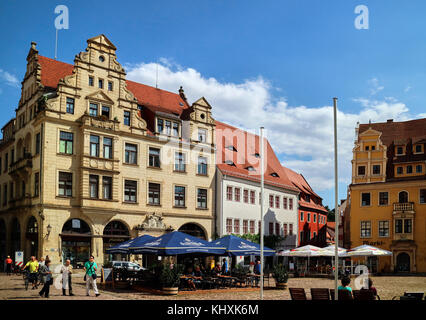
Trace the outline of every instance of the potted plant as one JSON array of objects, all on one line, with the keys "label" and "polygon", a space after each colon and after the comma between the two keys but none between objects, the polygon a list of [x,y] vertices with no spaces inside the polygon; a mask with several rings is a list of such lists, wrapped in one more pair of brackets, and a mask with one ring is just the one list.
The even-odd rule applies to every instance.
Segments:
[{"label": "potted plant", "polygon": [[159,277],[159,281],[162,287],[163,293],[167,295],[177,295],[180,282],[180,278],[183,273],[183,265],[173,265],[169,263],[163,265]]},{"label": "potted plant", "polygon": [[286,289],[287,286],[288,276],[289,278],[288,273],[286,267],[281,264],[277,264],[279,265],[274,266],[273,271],[273,276],[275,280],[276,284],[276,287],[279,289]]}]

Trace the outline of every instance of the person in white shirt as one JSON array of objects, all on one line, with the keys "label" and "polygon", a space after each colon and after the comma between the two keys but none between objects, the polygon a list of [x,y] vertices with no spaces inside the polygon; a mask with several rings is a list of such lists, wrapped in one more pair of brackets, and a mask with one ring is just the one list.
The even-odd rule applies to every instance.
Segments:
[{"label": "person in white shirt", "polygon": [[61,269],[62,277],[62,288],[63,296],[67,295],[66,294],[66,289],[70,290],[69,291],[69,295],[71,296],[75,295],[72,292],[72,270],[73,268],[71,264],[70,265],[70,260],[66,260],[65,263],[65,265],[62,265]]}]

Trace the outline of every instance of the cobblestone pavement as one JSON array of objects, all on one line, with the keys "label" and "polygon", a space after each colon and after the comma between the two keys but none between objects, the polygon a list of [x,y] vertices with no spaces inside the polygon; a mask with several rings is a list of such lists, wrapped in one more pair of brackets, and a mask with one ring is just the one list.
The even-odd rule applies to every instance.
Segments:
[{"label": "cobblestone pavement", "polygon": [[[200,290],[195,292],[183,292],[176,296],[166,296],[148,293],[117,289],[113,290],[109,289],[99,289],[100,297],[95,297],[92,290],[90,298],[86,296],[85,287],[82,276],[78,275],[73,281],[73,292],[76,296],[62,296],[62,291],[53,285],[51,287],[49,300],[119,300],[123,299],[130,300],[234,300],[255,300],[259,299],[259,289],[249,289],[249,291],[239,291],[234,289],[205,291]],[[426,277],[373,277],[374,284],[382,300],[388,300],[395,296],[403,295],[404,291],[421,291],[426,292]],[[38,295],[39,290],[25,290],[23,276],[13,275],[8,277],[4,274],[0,274],[0,299],[13,300],[47,300]],[[335,281],[328,279],[306,278],[299,278],[295,279],[291,278],[288,282],[288,287],[300,287],[305,289],[310,299],[309,288],[333,288]],[[269,300],[290,300],[290,296],[288,290],[278,290],[266,287],[264,293],[264,299]]]}]

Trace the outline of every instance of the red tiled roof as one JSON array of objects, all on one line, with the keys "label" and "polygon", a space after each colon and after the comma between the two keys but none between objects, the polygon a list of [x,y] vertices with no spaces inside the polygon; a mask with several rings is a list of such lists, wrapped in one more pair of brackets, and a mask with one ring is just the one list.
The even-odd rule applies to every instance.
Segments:
[{"label": "red tiled roof", "polygon": [[[168,113],[174,113],[179,116],[182,114],[183,110],[189,108],[188,103],[178,94],[156,88],[128,80],[126,80],[128,90],[132,92],[138,101],[138,103],[145,106],[155,113],[156,111],[160,111]],[[66,76],[71,75],[74,69],[73,65],[55,60],[39,55],[38,58],[38,62],[41,67],[41,82],[45,87],[56,88],[60,80]]]},{"label": "red tiled roof", "polygon": [[59,82],[59,80],[63,78],[68,75],[72,74],[74,67],[73,65],[55,60],[39,55],[38,58],[38,62],[41,66],[42,70],[41,71],[41,83],[46,87],[52,88],[56,88]]},{"label": "red tiled roof", "polygon": [[[260,172],[260,159],[255,156],[256,153],[260,153],[260,138],[259,136],[215,120],[216,128],[217,160],[217,168],[224,174],[253,181],[260,181],[261,177]],[[265,183],[285,188],[290,190],[299,191],[291,183],[268,141],[266,139],[266,150],[265,173],[264,177]],[[235,165],[234,167],[223,162],[227,160],[232,161]],[[237,151],[227,150],[227,146],[233,146]],[[257,171],[248,171],[247,167],[251,166]],[[271,176],[272,173],[277,173],[278,177]],[[237,135],[241,137],[239,140]],[[230,140],[233,136],[233,141]]]},{"label": "red tiled roof", "polygon": [[[294,171],[290,169],[283,166],[283,169],[286,173],[290,180],[293,184],[295,186],[303,193],[308,194],[317,198],[321,199],[321,197],[315,193],[302,174],[297,173]],[[310,197],[310,201],[308,203],[307,201],[303,199],[299,200],[299,205],[305,207],[322,211],[326,213],[328,211],[321,205],[317,204],[314,202],[312,197]]]},{"label": "red tiled roof", "polygon": [[426,134],[426,118],[421,119],[413,120],[401,122],[393,122],[393,121],[381,123],[361,124],[359,126],[359,134],[371,128],[382,133],[381,139],[384,144],[388,146],[395,140],[406,140],[410,138],[416,139],[416,137],[423,138]]}]

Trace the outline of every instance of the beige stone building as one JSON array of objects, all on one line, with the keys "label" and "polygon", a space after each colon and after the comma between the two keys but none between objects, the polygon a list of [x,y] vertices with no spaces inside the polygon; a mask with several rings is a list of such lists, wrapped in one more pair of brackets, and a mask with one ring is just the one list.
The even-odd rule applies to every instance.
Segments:
[{"label": "beige stone building", "polygon": [[144,234],[159,235],[168,230],[180,230],[210,240],[214,232],[215,123],[211,115],[211,107],[203,97],[190,106],[181,87],[177,94],[126,80],[126,72],[117,60],[115,47],[103,34],[87,40],[87,49],[75,56],[73,65],[40,56],[33,42],[27,57],[27,69],[22,84],[22,94],[16,112],[16,118],[9,121],[2,129],[3,135],[0,146],[0,256],[23,250],[26,260],[30,255],[49,256],[53,263],[58,263],[69,257],[75,266],[81,266],[91,253],[99,263],[111,258],[104,249],[118,242]]}]

